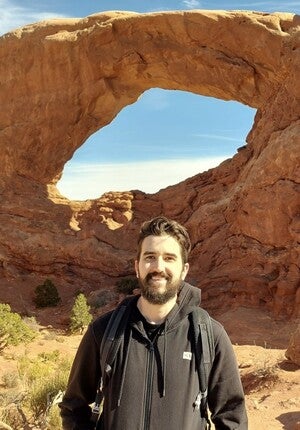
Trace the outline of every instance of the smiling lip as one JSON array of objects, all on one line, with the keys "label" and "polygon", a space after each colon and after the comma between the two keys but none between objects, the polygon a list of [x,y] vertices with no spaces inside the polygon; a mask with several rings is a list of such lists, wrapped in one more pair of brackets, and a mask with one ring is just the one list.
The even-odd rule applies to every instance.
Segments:
[{"label": "smiling lip", "polygon": [[168,277],[163,273],[153,272],[154,273],[149,273],[146,277],[146,282],[155,284],[159,285],[161,284],[165,285],[168,281]]},{"label": "smiling lip", "polygon": [[148,282],[154,286],[165,286],[167,283],[167,279],[163,276],[151,276]]},{"label": "smiling lip", "polygon": [[149,277],[149,281],[150,280],[157,282],[165,281],[168,279],[165,276],[161,275],[152,275]]}]

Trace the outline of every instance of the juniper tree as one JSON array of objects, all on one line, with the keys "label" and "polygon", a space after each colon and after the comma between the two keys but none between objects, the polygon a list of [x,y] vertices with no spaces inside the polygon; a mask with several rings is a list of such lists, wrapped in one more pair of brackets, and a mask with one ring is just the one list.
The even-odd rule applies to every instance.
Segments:
[{"label": "juniper tree", "polygon": [[79,332],[82,333],[83,331],[92,320],[92,316],[90,313],[90,307],[87,303],[86,297],[81,292],[76,298],[75,302],[71,311],[70,322],[70,331],[73,333]]}]

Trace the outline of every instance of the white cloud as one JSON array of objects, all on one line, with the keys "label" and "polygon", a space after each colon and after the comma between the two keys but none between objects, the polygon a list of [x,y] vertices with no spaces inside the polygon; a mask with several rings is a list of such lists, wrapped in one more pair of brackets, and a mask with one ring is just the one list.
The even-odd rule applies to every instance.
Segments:
[{"label": "white cloud", "polygon": [[208,139],[225,141],[229,141],[233,142],[242,143],[244,142],[243,139],[239,138],[235,138],[226,136],[213,134],[208,134],[200,133],[199,134],[195,134],[191,135],[194,137],[198,137]]},{"label": "white cloud", "polygon": [[183,0],[183,2],[184,6],[188,8],[189,9],[197,9],[201,8],[201,6],[200,1],[196,0]]},{"label": "white cloud", "polygon": [[154,12],[152,13],[158,12],[162,12],[166,11],[173,10],[173,8],[165,6],[161,6],[163,7],[156,7],[147,9],[147,12]]},{"label": "white cloud", "polygon": [[81,200],[98,198],[104,193],[110,191],[121,191],[140,190],[149,193],[154,193],[170,185],[173,185],[199,173],[215,167],[228,157],[226,156],[220,156],[209,158],[148,161],[123,164],[119,163],[113,164],[95,164],[73,163],[65,166],[63,177],[58,184],[58,188],[63,195],[73,200]]},{"label": "white cloud", "polygon": [[17,28],[32,23],[53,18],[63,18],[64,16],[56,13],[46,12],[39,12],[35,10],[21,6],[9,0],[0,0],[0,35],[4,34]]}]

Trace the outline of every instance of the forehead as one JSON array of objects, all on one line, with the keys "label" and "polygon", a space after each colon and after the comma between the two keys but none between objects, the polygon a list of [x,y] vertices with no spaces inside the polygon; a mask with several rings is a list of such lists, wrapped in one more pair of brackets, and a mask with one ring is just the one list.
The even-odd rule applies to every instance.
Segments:
[{"label": "forehead", "polygon": [[142,243],[141,248],[141,254],[147,253],[151,252],[157,254],[175,254],[179,256],[181,255],[181,248],[179,244],[176,239],[171,236],[167,235],[157,236],[150,235],[145,238]]}]

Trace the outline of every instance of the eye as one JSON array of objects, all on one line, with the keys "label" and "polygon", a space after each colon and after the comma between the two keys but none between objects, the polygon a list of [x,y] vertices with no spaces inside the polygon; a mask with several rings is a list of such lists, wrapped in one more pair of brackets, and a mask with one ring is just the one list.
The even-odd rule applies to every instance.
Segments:
[{"label": "eye", "polygon": [[154,255],[147,255],[146,257],[145,255],[145,260],[148,261],[154,261],[155,257]]},{"label": "eye", "polygon": [[173,256],[167,256],[163,259],[168,262],[172,262],[176,260],[177,259]]}]

